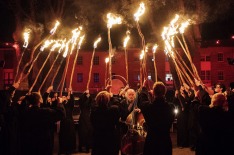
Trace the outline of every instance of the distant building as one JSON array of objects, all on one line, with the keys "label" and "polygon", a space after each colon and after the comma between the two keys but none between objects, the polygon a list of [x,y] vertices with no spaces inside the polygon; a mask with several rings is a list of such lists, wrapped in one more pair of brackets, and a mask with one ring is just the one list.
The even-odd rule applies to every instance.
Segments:
[{"label": "distant building", "polygon": [[[233,62],[234,56],[234,39],[226,41],[217,41],[203,42],[201,48],[196,52],[194,52],[193,61],[203,82],[212,87],[216,82],[221,82],[228,86],[230,82],[234,82],[234,66]],[[96,50],[94,57],[89,87],[90,91],[95,93],[105,88],[105,84],[109,79],[109,66],[104,60],[109,57],[108,50],[104,51]],[[0,47],[0,83],[1,89],[5,86],[13,82],[15,69],[17,64],[16,57],[17,50],[9,44],[8,46]],[[87,82],[89,78],[90,63],[93,51],[88,51],[80,50],[74,70],[72,85],[73,91],[82,92],[86,90]],[[116,50],[112,58],[112,67],[113,83],[114,87],[126,86],[126,75],[125,54],[125,50]],[[134,48],[132,49],[127,49],[128,57],[128,64],[129,86],[136,89],[140,81],[140,49]],[[173,78],[164,51],[160,50],[156,52],[157,78],[165,83],[169,87],[173,87]],[[154,81],[155,79],[155,71],[153,61],[153,56],[150,50],[146,59],[148,79]],[[67,74],[66,82],[66,86],[68,86],[70,82],[73,62],[74,60],[74,55],[72,55],[70,61]]]}]

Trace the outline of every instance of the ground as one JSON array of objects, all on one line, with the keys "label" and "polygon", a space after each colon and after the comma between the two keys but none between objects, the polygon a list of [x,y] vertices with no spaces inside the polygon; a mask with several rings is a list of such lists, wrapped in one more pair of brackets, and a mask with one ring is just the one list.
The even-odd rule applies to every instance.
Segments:
[{"label": "ground", "polygon": [[[171,137],[173,145],[173,155],[195,155],[195,152],[190,150],[190,148],[182,148],[182,149],[177,147],[176,144],[176,131],[172,131],[171,133]],[[58,155],[58,135],[59,134],[55,133],[55,141],[54,154],[52,155]],[[73,154],[71,155],[91,155],[91,153],[82,153],[78,152]]]}]

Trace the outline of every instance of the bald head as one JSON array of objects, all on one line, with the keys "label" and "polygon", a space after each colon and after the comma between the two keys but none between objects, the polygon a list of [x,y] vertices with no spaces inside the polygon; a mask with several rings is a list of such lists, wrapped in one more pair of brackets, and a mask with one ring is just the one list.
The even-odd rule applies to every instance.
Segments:
[{"label": "bald head", "polygon": [[129,89],[127,90],[125,95],[127,100],[131,102],[135,100],[136,96],[136,93],[134,89]]}]

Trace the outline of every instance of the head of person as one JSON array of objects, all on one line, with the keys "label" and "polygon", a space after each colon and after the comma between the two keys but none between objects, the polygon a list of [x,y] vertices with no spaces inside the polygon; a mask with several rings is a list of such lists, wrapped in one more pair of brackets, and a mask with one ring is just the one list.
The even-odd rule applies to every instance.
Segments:
[{"label": "head of person", "polygon": [[47,100],[48,103],[52,102],[52,98],[50,97],[48,97]]},{"label": "head of person", "polygon": [[227,100],[224,94],[220,93],[217,93],[213,95],[211,99],[211,104],[208,106],[211,108],[216,107],[220,107],[224,109],[225,111],[227,108]]},{"label": "head of person", "polygon": [[126,92],[125,96],[128,101],[130,102],[134,101],[136,97],[136,93],[134,89],[128,89]]},{"label": "head of person", "polygon": [[110,103],[111,94],[109,92],[105,91],[102,91],[98,93],[95,99],[96,103],[98,107],[103,107],[104,108],[108,107],[109,101]]},{"label": "head of person", "polygon": [[27,100],[30,105],[35,106],[41,106],[39,105],[44,102],[43,101],[41,94],[37,92],[32,92],[31,94],[27,96]]},{"label": "head of person", "polygon": [[53,96],[55,97],[53,98],[57,98],[58,97],[58,93],[56,91]]},{"label": "head of person", "polygon": [[225,85],[221,83],[217,83],[216,85],[215,83],[215,90],[213,90],[217,93],[222,93],[226,91],[226,89]]},{"label": "head of person", "polygon": [[68,101],[67,96],[62,96],[62,101],[64,102],[65,101],[66,103],[67,99]]},{"label": "head of person", "polygon": [[164,82],[155,82],[153,86],[153,95],[156,97],[164,97],[166,93],[167,90],[164,84],[162,83]]}]

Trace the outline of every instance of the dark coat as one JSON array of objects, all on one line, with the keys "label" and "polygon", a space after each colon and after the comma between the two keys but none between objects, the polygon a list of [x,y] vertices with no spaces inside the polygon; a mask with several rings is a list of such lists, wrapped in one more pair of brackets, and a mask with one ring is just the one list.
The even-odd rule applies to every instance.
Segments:
[{"label": "dark coat", "polygon": [[76,147],[76,135],[74,122],[73,117],[74,101],[74,97],[71,93],[70,97],[71,97],[67,102],[63,102],[64,108],[65,108],[66,116],[65,118],[60,121],[59,142],[59,153],[72,153],[75,151]]},{"label": "dark coat", "polygon": [[119,140],[117,128],[120,116],[119,115],[119,110],[118,106],[114,105],[111,106],[107,108],[105,108],[95,107],[91,112],[91,121],[93,128],[93,138],[92,155],[118,155],[118,150],[119,150],[118,146]]},{"label": "dark coat", "polygon": [[[179,113],[178,111],[177,118],[177,145],[180,147],[188,147],[189,145],[189,110],[190,102],[189,98],[186,93],[185,96],[179,95],[178,94],[177,102]],[[175,103],[176,105],[176,102]]]},{"label": "dark coat", "polygon": [[35,106],[28,108],[23,112],[20,120],[21,134],[21,147],[22,155],[52,155],[53,147],[51,136],[51,128],[55,123],[63,118],[65,114],[63,105],[62,104],[58,104],[54,109],[46,108],[42,108]]},{"label": "dark coat", "polygon": [[80,110],[81,111],[79,119],[78,134],[79,132],[79,145],[80,147],[84,146],[88,148],[90,148],[92,141],[91,143],[92,131],[92,127],[90,119],[91,107],[93,100],[91,96],[87,97],[86,95],[88,94],[84,93],[80,96],[79,102]]},{"label": "dark coat", "polygon": [[18,141],[19,143],[18,128],[18,112],[16,106],[13,104],[12,99],[12,94],[15,89],[12,85],[8,89],[0,91],[0,154],[3,154],[14,155],[18,154],[19,150]]},{"label": "dark coat", "polygon": [[166,103],[164,98],[156,98],[151,104],[149,101],[147,92],[141,92],[139,97],[139,101],[138,105],[142,112],[144,116],[146,124],[147,124],[147,134],[145,142],[144,151],[143,155],[172,155],[172,144],[170,136],[170,129],[174,119],[173,110],[173,109],[167,102]]},{"label": "dark coat", "polygon": [[225,112],[222,108],[218,107],[209,108],[208,106],[200,106],[199,108],[198,115],[199,121],[201,128],[201,133],[200,133],[197,145],[196,151],[196,155],[230,155],[234,154],[233,147],[234,149],[234,135],[233,137],[234,130],[233,125],[234,121],[231,119],[231,115],[229,112]]}]

